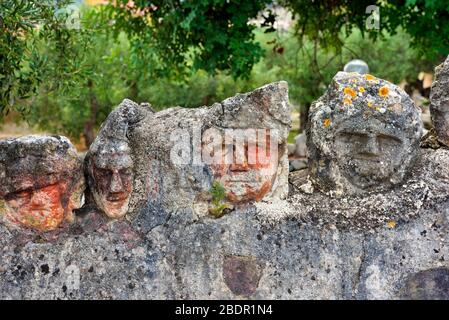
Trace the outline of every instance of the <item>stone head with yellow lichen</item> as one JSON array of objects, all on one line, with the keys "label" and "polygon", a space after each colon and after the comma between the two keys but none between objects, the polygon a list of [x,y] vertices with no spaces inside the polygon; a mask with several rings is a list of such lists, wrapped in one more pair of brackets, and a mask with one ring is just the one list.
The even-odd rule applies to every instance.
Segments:
[{"label": "stone head with yellow lichen", "polygon": [[402,182],[417,155],[419,143],[422,133],[422,124],[419,110],[408,95],[396,85],[368,74],[338,72],[333,79],[326,93],[310,107],[307,133],[307,140],[310,156],[311,180],[318,189],[331,192],[337,195],[362,193],[368,191],[388,189]]}]

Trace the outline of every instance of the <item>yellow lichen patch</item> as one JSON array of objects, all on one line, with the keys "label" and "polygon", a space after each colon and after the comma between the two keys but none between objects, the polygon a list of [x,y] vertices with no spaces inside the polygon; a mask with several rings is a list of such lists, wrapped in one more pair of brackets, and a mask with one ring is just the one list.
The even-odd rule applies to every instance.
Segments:
[{"label": "yellow lichen patch", "polygon": [[352,100],[350,98],[346,98],[343,100],[343,104],[346,105],[351,105],[352,104]]},{"label": "yellow lichen patch", "polygon": [[365,74],[365,79],[369,81],[373,81],[376,80],[376,77],[372,76],[374,75],[369,74]]},{"label": "yellow lichen patch", "polygon": [[386,86],[384,86],[380,88],[379,90],[379,94],[381,97],[385,97],[388,96],[389,92],[389,88]]},{"label": "yellow lichen patch", "polygon": [[329,127],[331,124],[331,120],[327,118],[326,120],[325,118],[323,124],[324,128],[325,128]]},{"label": "yellow lichen patch", "polygon": [[366,91],[364,87],[361,86],[358,88],[360,93],[364,93]]},{"label": "yellow lichen patch", "polygon": [[391,229],[393,229],[397,226],[397,222],[393,220],[391,220],[387,222],[387,227]]},{"label": "yellow lichen patch", "polygon": [[347,95],[348,95],[354,98],[354,96],[355,98],[357,94],[356,94],[355,90],[349,87],[345,87],[344,90],[344,94]]}]

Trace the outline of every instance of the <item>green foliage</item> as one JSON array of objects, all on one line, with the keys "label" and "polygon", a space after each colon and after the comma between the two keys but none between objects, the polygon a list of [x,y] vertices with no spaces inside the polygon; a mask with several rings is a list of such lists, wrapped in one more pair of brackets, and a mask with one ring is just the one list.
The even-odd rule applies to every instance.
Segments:
[{"label": "green foliage", "polygon": [[[244,92],[273,81],[288,80],[290,100],[304,115],[310,103],[322,95],[333,76],[351,59],[360,58],[369,64],[371,73],[394,82],[414,79],[419,71],[430,71],[449,50],[448,1],[420,0],[356,1],[352,0],[332,1],[316,0],[312,6],[309,0],[289,0],[281,1],[296,17],[294,28],[286,32],[274,32],[273,23],[277,18],[271,10],[261,20],[265,22],[258,29],[251,21],[271,0],[238,1],[234,0],[204,0],[136,1],[118,0],[105,6],[83,8],[81,29],[68,29],[60,25],[64,17],[55,16],[56,3],[61,7],[71,1],[38,1],[2,0],[0,7],[0,111],[19,110],[29,122],[46,130],[68,135],[75,140],[83,136],[88,145],[93,139],[95,131],[113,107],[126,97],[140,102],[147,101],[158,109],[179,105],[186,107],[209,105],[240,92]],[[366,30],[366,6],[376,3],[380,8],[380,30]]]},{"label": "green foliage", "polygon": [[[65,38],[64,50],[58,47],[59,41],[44,41],[40,43],[39,51],[48,58],[45,76],[47,80],[40,88],[39,94],[31,103],[30,111],[26,114],[26,118],[30,123],[54,132],[68,135],[78,141],[81,133],[89,146],[92,141],[97,128],[112,109],[116,105],[125,97],[133,98],[130,88],[134,75],[130,70],[131,58],[127,53],[129,49],[129,44],[123,36],[118,38],[116,42],[112,42],[105,30],[107,30],[107,21],[101,19],[99,12],[102,8],[92,9],[86,8],[83,12],[82,28],[78,30],[65,29],[54,36]],[[54,70],[61,70],[55,75]]]},{"label": "green foliage", "polygon": [[[61,1],[55,2],[51,0],[2,0],[0,3],[0,119],[13,108],[20,111],[24,110],[16,104],[16,100],[25,99],[36,93],[38,85],[42,81],[42,77],[41,73],[44,68],[45,57],[39,55],[35,47],[35,37],[48,38],[52,32],[60,29],[59,22],[54,12],[58,7],[66,5],[69,1]],[[39,25],[41,29],[35,29]]]},{"label": "green foliage", "polygon": [[212,203],[213,207],[209,209],[210,214],[214,216],[216,218],[218,218],[224,215],[226,209],[230,209],[230,205],[226,203],[222,203],[225,198],[225,189],[222,184],[218,181],[214,181],[212,186],[210,190],[210,193],[212,197]]},{"label": "green foliage", "polygon": [[212,203],[216,206],[218,206],[222,201],[225,197],[225,189],[223,185],[218,181],[214,181],[211,189],[210,192],[212,196]]},{"label": "green foliage", "polygon": [[158,58],[162,69],[179,75],[185,74],[190,68],[206,70],[210,74],[214,74],[218,70],[225,70],[230,71],[234,78],[247,77],[253,65],[262,57],[263,53],[259,45],[254,42],[254,25],[247,22],[251,19],[256,18],[258,13],[271,1],[267,0],[242,1],[232,0],[204,0],[188,1],[176,0],[152,1],[150,5],[145,1],[134,1],[132,6],[125,0],[121,0],[108,6],[110,16],[115,22],[113,27],[117,35],[123,29],[131,38],[136,39],[134,44],[152,50]]},{"label": "green foliage", "polygon": [[[437,59],[449,54],[449,25],[447,21],[449,17],[449,0],[374,0],[347,0],[339,1],[317,0],[311,5],[309,0],[284,0],[279,2],[292,11],[296,19],[296,32],[300,40],[308,39],[318,43],[323,48],[333,48],[340,51],[343,46],[345,37],[356,31],[368,36],[374,40],[382,38],[387,34],[394,35],[400,28],[410,35],[412,46],[428,59]],[[366,22],[369,15],[365,9],[371,5],[379,6],[379,29],[366,29]]]}]

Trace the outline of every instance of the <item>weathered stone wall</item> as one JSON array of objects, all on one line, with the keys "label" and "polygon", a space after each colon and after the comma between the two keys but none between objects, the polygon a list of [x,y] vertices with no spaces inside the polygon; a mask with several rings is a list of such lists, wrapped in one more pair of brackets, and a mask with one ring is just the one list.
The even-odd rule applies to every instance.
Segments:
[{"label": "weathered stone wall", "polygon": [[[234,299],[413,299],[426,298],[449,299],[449,240],[449,150],[439,144],[434,149],[418,148],[421,129],[418,112],[408,96],[394,85],[369,75],[339,73],[323,97],[311,109],[308,136],[310,169],[295,171],[288,176],[287,148],[286,139],[290,124],[286,82],[280,82],[268,85],[246,94],[240,94],[212,106],[195,109],[175,108],[156,113],[147,105],[125,100],[105,121],[84,162],[84,171],[88,184],[85,204],[71,207],[64,212],[72,218],[54,228],[43,229],[39,223],[29,224],[7,218],[13,210],[11,199],[25,199],[47,185],[58,185],[58,181],[76,181],[83,171],[80,160],[63,160],[71,147],[65,139],[58,138],[62,146],[48,138],[34,138],[41,146],[29,150],[55,150],[39,153],[40,160],[59,156],[58,161],[44,165],[54,178],[49,183],[35,167],[40,161],[25,162],[32,176],[25,181],[44,181],[38,185],[32,183],[23,188],[11,183],[12,156],[18,154],[10,145],[26,151],[18,159],[28,154],[28,139],[1,142],[0,175],[2,180],[0,239],[0,298],[35,299]],[[228,150],[224,141],[216,138],[231,128],[236,142],[241,137],[247,138],[240,151],[244,161],[236,164],[193,162],[173,162],[173,149],[177,147],[194,155],[195,151]],[[246,129],[263,129],[263,140],[272,146],[254,144],[252,132]],[[261,152],[270,150],[268,163],[250,162],[252,152],[258,157]],[[40,216],[46,205],[59,201],[44,201],[36,214]],[[217,181],[224,187],[220,196],[214,190]],[[76,187],[78,197],[85,184],[71,183]],[[211,128],[219,135],[207,135]],[[194,135],[200,135],[195,146]]]}]

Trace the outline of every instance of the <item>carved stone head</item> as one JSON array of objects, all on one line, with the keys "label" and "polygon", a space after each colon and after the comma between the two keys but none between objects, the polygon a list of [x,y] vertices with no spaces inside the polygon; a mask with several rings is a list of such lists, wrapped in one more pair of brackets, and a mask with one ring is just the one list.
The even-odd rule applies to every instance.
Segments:
[{"label": "carved stone head", "polygon": [[0,142],[0,212],[4,221],[8,224],[24,227],[40,231],[47,231],[54,230],[65,221],[69,222],[73,220],[72,210],[81,207],[84,188],[84,177],[82,167],[82,162],[79,158],[74,147],[67,138],[60,136],[27,136],[22,138],[4,140]]},{"label": "carved stone head", "polygon": [[91,169],[93,186],[92,191],[95,200],[98,206],[111,218],[119,218],[125,215],[127,211],[131,193],[133,190],[133,161],[131,157],[130,149],[126,141],[110,139],[103,145],[98,146],[97,152],[91,156]]},{"label": "carved stone head", "polygon": [[228,129],[224,130],[216,130],[213,135],[214,137],[213,142],[209,143],[212,135],[211,130],[207,130],[203,135],[203,154],[214,154],[211,162],[210,167],[214,179],[222,184],[226,192],[227,199],[234,203],[253,201],[260,201],[271,189],[276,178],[278,170],[279,162],[286,144],[278,143],[278,136],[274,130],[264,129]]},{"label": "carved stone head", "polygon": [[[207,153],[217,153],[222,156],[214,157],[213,162],[210,166],[214,179],[221,182],[225,189],[228,200],[234,203],[254,201],[259,201],[275,189],[279,192],[278,196],[283,197],[287,191],[282,186],[287,187],[286,181],[280,182],[287,174],[287,158],[286,141],[291,122],[288,98],[288,88],[286,82],[276,82],[257,89],[252,92],[235,96],[225,100],[219,105],[212,109],[216,117],[213,121],[216,125],[215,129],[209,129],[204,132],[202,137],[203,149]],[[275,180],[282,183],[274,187]],[[219,134],[210,134],[214,130]],[[211,145],[210,136],[214,136]],[[218,107],[221,112],[216,112]]]},{"label": "carved stone head", "polygon": [[312,105],[309,112],[308,145],[310,155],[311,179],[319,189],[333,191],[338,195],[344,193],[360,193],[364,191],[388,189],[402,181],[418,151],[418,147],[422,132],[422,123],[420,119],[420,110],[416,108],[410,97],[400,88],[386,81],[368,74],[362,75],[355,73],[339,72],[333,79],[326,93]]},{"label": "carved stone head", "polygon": [[125,99],[109,116],[103,124],[94,142],[91,146],[86,158],[89,177],[89,185],[94,199],[98,207],[103,210],[106,215],[114,219],[123,217],[128,212],[131,195],[133,191],[134,173],[134,164],[132,152],[129,144],[128,137],[129,129],[145,115],[145,108],[129,100]]}]

